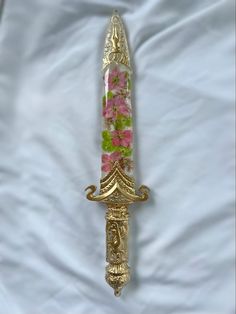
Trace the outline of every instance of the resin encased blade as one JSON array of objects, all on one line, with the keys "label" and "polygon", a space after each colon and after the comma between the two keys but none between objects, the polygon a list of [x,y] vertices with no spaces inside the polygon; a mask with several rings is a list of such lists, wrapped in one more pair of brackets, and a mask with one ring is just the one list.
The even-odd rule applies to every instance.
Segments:
[{"label": "resin encased blade", "polygon": [[133,141],[132,118],[131,95],[131,73],[129,52],[124,27],[121,19],[117,12],[114,12],[112,16],[109,24],[105,42],[103,65],[104,93],[102,101],[103,128],[102,135],[102,177],[103,177],[110,172],[115,162],[118,161],[121,167],[127,175],[133,175]]}]

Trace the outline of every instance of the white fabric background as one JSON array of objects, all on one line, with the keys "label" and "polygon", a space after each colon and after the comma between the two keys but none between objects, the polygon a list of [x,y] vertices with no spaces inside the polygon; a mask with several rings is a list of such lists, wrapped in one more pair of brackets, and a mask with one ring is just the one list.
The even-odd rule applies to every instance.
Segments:
[{"label": "white fabric background", "polygon": [[[142,314],[230,314],[234,313],[234,80],[234,0],[203,0],[199,1],[179,0],[114,1],[76,0],[7,0],[2,2],[0,32],[0,314]],[[101,62],[106,27],[113,8],[119,9],[128,32],[134,70],[133,104],[135,113],[136,163],[137,184],[147,184],[151,189],[151,198],[149,202],[131,208],[130,243],[130,265],[132,269],[132,279],[120,298],[115,298],[111,289],[104,281],[105,251],[105,207],[86,200],[84,188],[91,184],[98,184],[100,176],[100,121],[102,91]]]}]

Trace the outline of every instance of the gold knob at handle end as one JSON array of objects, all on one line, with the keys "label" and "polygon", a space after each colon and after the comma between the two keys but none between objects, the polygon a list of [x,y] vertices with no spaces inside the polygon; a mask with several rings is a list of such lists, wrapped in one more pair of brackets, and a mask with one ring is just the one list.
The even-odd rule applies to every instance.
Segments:
[{"label": "gold knob at handle end", "polygon": [[[109,264],[106,268],[106,274],[105,278],[107,283],[113,288],[115,297],[119,297],[121,294],[121,292],[124,287],[130,280],[130,269],[127,263],[123,263],[121,264],[114,264],[116,265]],[[119,268],[119,273],[114,273],[114,268]]]},{"label": "gold knob at handle end", "polygon": [[114,290],[114,294],[117,298],[118,297],[121,295],[121,288],[118,288]]}]

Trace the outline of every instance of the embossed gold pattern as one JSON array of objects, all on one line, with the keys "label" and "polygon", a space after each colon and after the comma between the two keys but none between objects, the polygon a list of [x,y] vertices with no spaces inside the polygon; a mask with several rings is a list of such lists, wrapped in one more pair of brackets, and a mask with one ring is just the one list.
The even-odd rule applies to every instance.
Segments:
[{"label": "embossed gold pattern", "polygon": [[149,189],[145,186],[140,186],[138,195],[135,192],[134,183],[134,179],[126,175],[117,161],[115,162],[113,167],[109,174],[100,180],[100,193],[97,195],[92,194],[96,191],[96,186],[93,185],[86,188],[88,191],[87,198],[92,201],[99,201],[107,204],[106,223],[106,260],[109,264],[106,268],[106,280],[110,286],[114,289],[114,295],[119,296],[123,287],[127,284],[130,279],[130,272],[128,264],[128,222],[129,216],[128,209],[128,205],[137,201],[144,201],[148,199],[148,193]]},{"label": "embossed gold pattern", "polygon": [[105,44],[103,60],[103,70],[111,63],[113,62],[123,64],[130,68],[130,61],[129,52],[128,48],[127,41],[124,29],[123,24],[119,15],[117,11],[114,11],[109,24],[106,37]]},{"label": "embossed gold pattern", "polygon": [[[92,201],[104,202],[107,206],[106,219],[106,260],[108,264],[106,267],[106,273],[105,277],[107,282],[114,290],[115,296],[119,296],[123,287],[127,284],[130,279],[130,269],[128,265],[128,231],[129,227],[128,223],[129,217],[128,208],[129,204],[139,201],[144,201],[148,199],[148,195],[149,189],[142,185],[138,190],[137,194],[135,190],[135,183],[134,178],[130,176],[122,169],[122,165],[120,160],[116,160],[108,174],[100,180],[100,194],[94,195],[97,188],[93,185],[87,187],[87,198]],[[121,19],[116,10],[111,17],[105,44],[103,63],[103,70],[112,63],[122,64],[130,68],[130,61],[126,37]]]}]

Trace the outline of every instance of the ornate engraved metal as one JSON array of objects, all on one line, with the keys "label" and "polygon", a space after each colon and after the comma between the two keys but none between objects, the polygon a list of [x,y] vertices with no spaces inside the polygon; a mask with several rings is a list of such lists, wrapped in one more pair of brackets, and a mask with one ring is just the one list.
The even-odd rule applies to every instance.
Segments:
[{"label": "ornate engraved metal", "polygon": [[123,64],[130,68],[130,60],[128,47],[125,33],[122,21],[117,11],[115,9],[112,16],[108,27],[107,34],[105,42],[104,54],[103,59],[103,70],[111,63],[113,62]]},{"label": "ornate engraved metal", "polygon": [[134,179],[126,175],[122,169],[118,161],[116,161],[110,173],[100,180],[100,193],[97,195],[93,195],[96,190],[96,186],[93,185],[86,188],[88,190],[87,197],[89,200],[102,202],[107,204],[106,223],[106,260],[108,264],[106,267],[106,280],[110,286],[114,289],[114,295],[119,296],[123,287],[127,284],[130,279],[130,272],[128,264],[128,220],[129,216],[128,209],[128,205],[137,201],[144,201],[148,199],[148,193],[149,189],[145,186],[140,186],[138,195],[135,192],[134,183]]},{"label": "ornate engraved metal", "polygon": [[[106,219],[106,260],[107,262],[105,279],[114,290],[114,295],[119,296],[123,287],[127,284],[130,279],[130,270],[128,264],[128,221],[129,217],[128,208],[129,204],[139,201],[144,201],[148,199],[148,188],[145,186],[141,186],[136,193],[135,188],[135,182],[131,172],[125,170],[123,161],[128,160],[127,156],[111,159],[112,154],[102,154],[109,158],[109,170],[105,171],[106,175],[100,180],[100,193],[95,196],[96,186],[92,185],[86,188],[87,192],[87,198],[92,201],[104,202],[107,206]],[[105,43],[103,63],[103,69],[109,71],[111,68],[111,76],[112,80],[110,85],[120,83],[118,91],[112,93],[106,89],[105,101],[103,109],[108,103],[111,95],[120,101],[122,91],[121,84],[126,96],[122,98],[125,103],[130,101],[128,97],[131,86],[123,84],[122,79],[130,83],[130,72],[131,74],[129,54],[126,37],[121,19],[117,12],[114,12],[109,25]],[[129,123],[130,127],[122,131],[118,127],[113,129],[109,130],[108,134],[115,134],[122,137],[125,132],[131,134],[131,127]],[[121,145],[123,150],[130,146],[130,141]],[[118,72],[118,68],[124,66],[126,72]],[[131,110],[131,105],[125,109]],[[131,148],[127,153],[132,153]],[[116,63],[114,67],[112,63]]]}]

